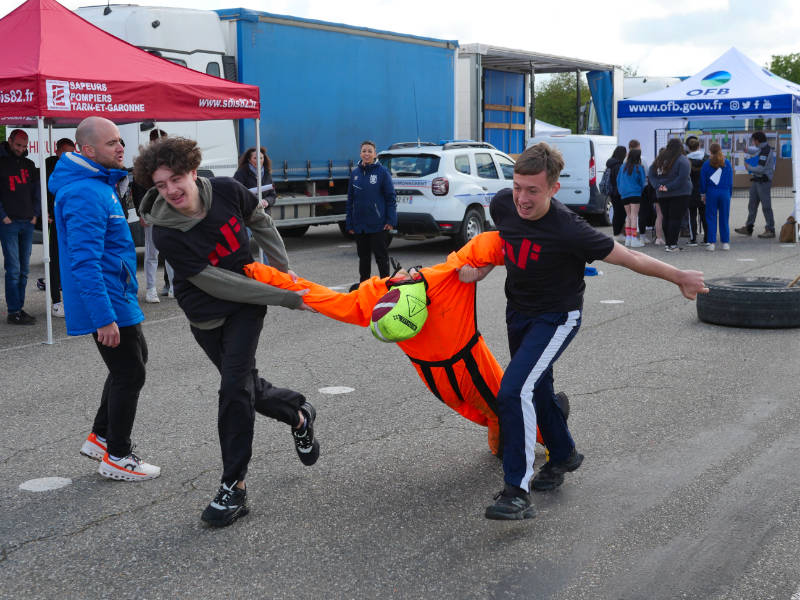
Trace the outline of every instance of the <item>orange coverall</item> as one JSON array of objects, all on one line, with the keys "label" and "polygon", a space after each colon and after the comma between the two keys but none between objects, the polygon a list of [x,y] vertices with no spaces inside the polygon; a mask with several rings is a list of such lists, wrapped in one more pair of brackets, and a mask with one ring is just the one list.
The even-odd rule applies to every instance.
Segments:
[{"label": "orange coverall", "polygon": [[[428,284],[428,317],[421,331],[412,338],[397,344],[409,358],[428,388],[437,398],[469,420],[488,428],[488,442],[493,455],[500,451],[500,430],[496,399],[503,371],[477,329],[476,312],[476,283],[462,283],[458,278],[458,269],[464,265],[481,266],[489,264],[503,265],[502,245],[498,232],[487,232],[477,236],[461,249],[450,254],[444,263],[420,269]],[[337,320],[365,327],[369,325],[374,304],[387,292],[387,280],[374,277],[361,283],[358,289],[349,293],[340,293],[302,278],[293,283],[288,274],[259,263],[245,265],[245,275],[275,287],[297,291],[308,289],[303,301],[322,314]]]}]

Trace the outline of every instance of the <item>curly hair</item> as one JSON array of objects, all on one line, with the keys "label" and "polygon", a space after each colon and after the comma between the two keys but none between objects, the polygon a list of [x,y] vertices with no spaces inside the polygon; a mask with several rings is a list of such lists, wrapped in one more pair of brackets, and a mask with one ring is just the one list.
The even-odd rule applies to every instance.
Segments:
[{"label": "curly hair", "polygon": [[133,173],[134,179],[138,185],[148,188],[152,186],[152,174],[161,167],[165,167],[179,175],[188,173],[198,168],[203,158],[195,140],[179,137],[166,137],[154,142],[149,146],[140,148],[140,155],[134,160]]},{"label": "curly hair", "polygon": [[520,156],[516,162],[514,168],[514,173],[522,175],[536,175],[545,171],[548,184],[552,187],[558,180],[565,163],[561,153],[557,148],[549,146],[546,142],[540,142],[526,149]]}]

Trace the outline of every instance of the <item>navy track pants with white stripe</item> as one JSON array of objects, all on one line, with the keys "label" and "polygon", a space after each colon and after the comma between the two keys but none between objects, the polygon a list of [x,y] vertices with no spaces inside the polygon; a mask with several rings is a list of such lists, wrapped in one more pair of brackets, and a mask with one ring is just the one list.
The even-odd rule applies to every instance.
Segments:
[{"label": "navy track pants with white stripe", "polygon": [[581,324],[581,312],[577,310],[566,313],[546,313],[533,316],[523,314],[507,307],[506,316],[511,361],[505,371],[497,398],[503,437],[503,463],[505,482],[528,491],[533,471],[537,426],[553,461],[565,460],[575,446],[563,415],[555,400],[552,365],[575,336]]}]

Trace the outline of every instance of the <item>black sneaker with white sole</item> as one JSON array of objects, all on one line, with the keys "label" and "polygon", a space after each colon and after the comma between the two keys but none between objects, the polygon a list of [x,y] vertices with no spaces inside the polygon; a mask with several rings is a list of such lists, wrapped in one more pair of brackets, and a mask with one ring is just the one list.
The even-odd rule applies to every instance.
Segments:
[{"label": "black sneaker with white sole", "polygon": [[489,519],[498,520],[518,520],[536,517],[535,507],[531,504],[530,494],[512,485],[506,484],[503,490],[495,495],[495,503],[487,508],[485,512],[485,517]]},{"label": "black sneaker with white sole", "polygon": [[320,449],[318,441],[314,437],[313,425],[316,417],[316,412],[313,406],[309,402],[304,402],[300,408],[304,416],[304,423],[302,428],[292,431],[296,450],[301,462],[306,466],[310,466],[316,463],[319,456]]},{"label": "black sneaker with white sole", "polygon": [[574,448],[568,458],[563,461],[556,462],[551,459],[544,464],[533,479],[532,484],[533,489],[537,491],[546,491],[554,489],[563,483],[565,473],[574,471],[580,467],[584,459],[583,455]]},{"label": "black sneaker with white sole", "polygon": [[213,527],[222,527],[230,525],[233,521],[248,514],[249,510],[246,503],[246,489],[235,487],[238,482],[234,482],[229,485],[223,483],[220,487],[214,499],[206,508],[202,514],[201,519]]}]

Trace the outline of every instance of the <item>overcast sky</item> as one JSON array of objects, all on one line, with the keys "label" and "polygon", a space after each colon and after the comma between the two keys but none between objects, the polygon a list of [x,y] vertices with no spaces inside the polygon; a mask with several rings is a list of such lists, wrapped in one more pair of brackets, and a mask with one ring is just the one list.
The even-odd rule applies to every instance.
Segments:
[{"label": "overcast sky", "polygon": [[[772,55],[800,52],[800,3],[796,0],[669,0],[585,0],[480,2],[472,0],[259,0],[130,0],[137,4],[207,9],[245,7],[269,12],[457,41],[461,44],[482,43],[633,67],[640,75],[659,76],[692,75],[709,64],[732,45],[760,64],[767,65]],[[60,0],[67,8],[103,4],[102,0]],[[1,0],[0,16],[22,4],[22,0]]]}]

